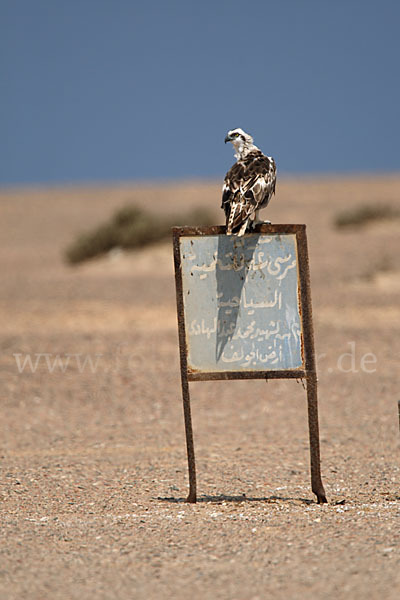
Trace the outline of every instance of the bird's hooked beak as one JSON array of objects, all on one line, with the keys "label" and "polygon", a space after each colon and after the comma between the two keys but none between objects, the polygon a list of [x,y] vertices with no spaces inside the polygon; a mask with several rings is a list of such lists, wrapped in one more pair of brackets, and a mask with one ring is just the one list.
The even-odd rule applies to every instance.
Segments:
[{"label": "bird's hooked beak", "polygon": [[227,134],[224,141],[226,142],[224,143],[230,142],[228,141],[232,141],[233,138],[228,134]]}]

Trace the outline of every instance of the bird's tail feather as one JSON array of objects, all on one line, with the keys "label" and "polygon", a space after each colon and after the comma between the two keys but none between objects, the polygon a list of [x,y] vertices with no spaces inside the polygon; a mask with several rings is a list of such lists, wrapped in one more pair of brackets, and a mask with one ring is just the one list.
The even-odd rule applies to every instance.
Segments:
[{"label": "bird's tail feather", "polygon": [[249,221],[251,216],[250,212],[244,208],[243,203],[236,203],[231,205],[231,209],[227,219],[226,227],[226,231],[227,235],[236,234],[242,236],[245,232]]},{"label": "bird's tail feather", "polygon": [[246,231],[249,220],[249,218],[245,220],[240,229],[237,235],[240,237],[241,236],[243,236]]}]

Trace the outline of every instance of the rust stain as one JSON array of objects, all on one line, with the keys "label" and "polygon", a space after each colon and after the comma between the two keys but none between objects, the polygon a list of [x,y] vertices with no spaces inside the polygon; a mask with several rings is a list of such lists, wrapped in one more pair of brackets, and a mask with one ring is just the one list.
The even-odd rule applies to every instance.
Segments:
[{"label": "rust stain", "polygon": [[300,282],[298,281],[297,291],[298,303],[298,307],[301,326],[301,342],[300,346],[301,354],[302,364],[305,365],[305,356],[304,345],[303,324],[303,313],[302,300]]}]

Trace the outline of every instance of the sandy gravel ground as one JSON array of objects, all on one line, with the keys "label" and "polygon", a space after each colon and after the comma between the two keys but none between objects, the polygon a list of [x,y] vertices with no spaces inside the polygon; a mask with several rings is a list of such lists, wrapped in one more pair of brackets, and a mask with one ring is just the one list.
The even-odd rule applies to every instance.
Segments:
[{"label": "sandy gravel ground", "polygon": [[329,505],[317,506],[310,488],[308,436],[305,392],[295,381],[193,383],[191,387],[199,498],[198,505],[186,505],[187,470],[179,372],[172,256],[170,242],[131,254],[116,253],[72,269],[63,263],[62,250],[76,234],[106,219],[112,211],[130,201],[173,215],[200,204],[215,209],[216,223],[221,222],[219,185],[196,183],[160,186],[7,190],[0,195],[0,341],[1,345],[0,486],[0,599],[207,599],[252,600],[270,598],[398,599],[400,587],[400,506],[399,473],[400,442],[397,403],[400,398],[399,378],[400,290],[400,221],[377,223],[358,230],[336,231],[331,223],[339,211],[358,204],[379,202],[398,206],[400,177],[367,178],[305,179],[282,181],[267,215],[274,222],[306,223],[308,229],[319,382],[322,473]]}]

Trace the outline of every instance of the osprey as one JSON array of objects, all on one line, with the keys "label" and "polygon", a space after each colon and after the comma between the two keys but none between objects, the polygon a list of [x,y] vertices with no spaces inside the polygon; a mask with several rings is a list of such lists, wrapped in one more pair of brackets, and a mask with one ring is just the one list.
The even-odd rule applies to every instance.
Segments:
[{"label": "osprey", "polygon": [[272,196],[275,192],[276,176],[276,166],[273,158],[264,155],[258,147],[253,144],[253,138],[241,129],[237,128],[228,132],[224,142],[231,142],[235,148],[237,161],[227,173],[224,180],[221,209],[223,207],[226,218],[226,232],[229,236],[233,233],[242,236],[252,219],[253,225],[260,222],[258,215],[259,210],[267,206]]}]

